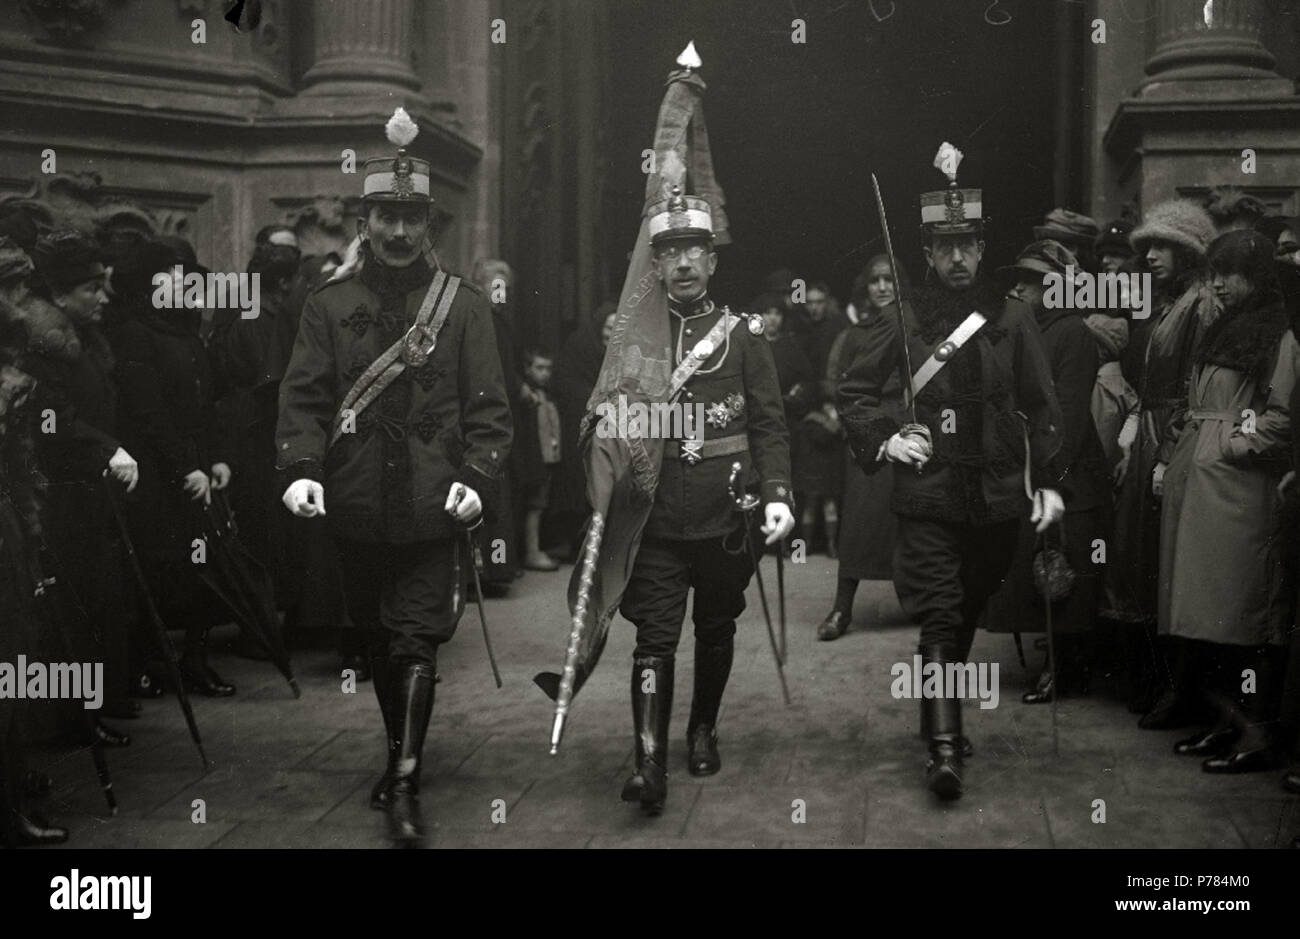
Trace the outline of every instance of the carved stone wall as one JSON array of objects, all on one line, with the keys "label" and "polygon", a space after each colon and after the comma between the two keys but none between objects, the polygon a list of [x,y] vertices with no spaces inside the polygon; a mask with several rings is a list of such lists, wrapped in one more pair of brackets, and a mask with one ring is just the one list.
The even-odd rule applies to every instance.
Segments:
[{"label": "carved stone wall", "polygon": [[[410,152],[431,162],[439,221],[445,232],[439,255],[447,265],[466,268],[483,251],[499,251],[498,216],[485,208],[499,205],[499,172],[480,172],[490,127],[475,116],[492,106],[495,84],[486,50],[494,0],[426,0],[360,0],[261,0],[256,21],[238,32],[224,21],[227,0],[24,0],[0,6],[0,106],[7,130],[0,144],[0,197],[34,199],[75,225],[91,226],[109,206],[133,203],[154,228],[187,234],[204,262],[218,269],[243,269],[259,226],[287,219],[302,231],[307,251],[342,247],[354,234],[363,160],[390,152],[382,127],[395,106],[403,104],[422,129]],[[57,174],[43,174],[41,153],[51,148],[57,155]],[[343,172],[344,150],[355,153],[357,174]],[[195,43],[195,19],[204,20],[205,42]]]}]

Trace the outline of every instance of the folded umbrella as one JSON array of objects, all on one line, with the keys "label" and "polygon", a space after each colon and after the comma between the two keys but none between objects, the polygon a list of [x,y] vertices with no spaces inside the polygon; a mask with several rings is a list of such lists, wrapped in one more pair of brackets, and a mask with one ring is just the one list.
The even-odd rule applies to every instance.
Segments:
[{"label": "folded umbrella", "polygon": [[211,503],[203,507],[203,528],[208,547],[207,563],[199,567],[199,577],[229,607],[242,631],[269,654],[273,663],[287,681],[296,699],[301,697],[301,691],[292,669],[275,605],[273,581],[265,566],[252,555],[239,537],[237,525],[224,491],[213,491]]}]

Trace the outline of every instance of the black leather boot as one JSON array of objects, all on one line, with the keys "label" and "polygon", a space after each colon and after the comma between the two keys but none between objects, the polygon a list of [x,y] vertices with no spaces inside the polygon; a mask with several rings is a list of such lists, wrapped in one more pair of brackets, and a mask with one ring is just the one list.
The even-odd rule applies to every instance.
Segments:
[{"label": "black leather boot", "polygon": [[434,701],[434,666],[422,663],[390,662],[391,694],[391,718],[395,720],[397,739],[396,754],[386,808],[391,837],[400,844],[413,845],[423,840],[425,835],[418,799],[423,748]]},{"label": "black leather boot", "polygon": [[43,823],[39,824],[18,812],[12,812],[12,830],[15,843],[18,847],[33,846],[43,846],[63,843],[67,841],[69,834],[67,829],[53,826]]},{"label": "black leather boot", "polygon": [[234,686],[226,682],[212,669],[207,659],[207,630],[187,634],[184,652],[179,663],[179,670],[187,691],[193,692],[210,697],[232,697],[236,691]]},{"label": "black leather boot", "polygon": [[371,809],[381,810],[388,804],[388,790],[392,782],[398,742],[394,730],[395,721],[392,716],[391,691],[387,657],[372,655],[369,659],[369,666],[376,698],[379,705],[385,731],[387,761],[385,770],[372,789],[370,800]]},{"label": "black leather boot", "polygon": [[818,627],[817,632],[818,639],[822,641],[833,641],[843,636],[847,631],[851,622],[851,617],[849,613],[834,609]]},{"label": "black leather boot", "polygon": [[[927,787],[941,799],[954,800],[962,796],[963,757],[961,717],[961,701],[950,697],[922,698],[927,723],[930,729],[929,742],[930,758],[926,767]],[[935,646],[922,650],[923,662],[937,662],[941,667],[948,661],[944,648]]]},{"label": "black leather boot", "polygon": [[688,769],[692,776],[706,776],[715,774],[720,770],[721,762],[717,746],[717,716],[734,657],[734,638],[730,638],[718,645],[708,645],[697,640],[695,644],[695,666],[694,691],[687,731],[688,745]]},{"label": "black leather boot", "polygon": [[636,770],[623,787],[622,800],[640,802],[645,815],[659,815],[663,809],[667,791],[667,763],[668,735],[673,697],[675,662],[674,658],[640,657],[633,660],[631,692],[636,750]]},{"label": "black leather boot", "polygon": [[93,732],[99,743],[109,747],[125,747],[130,745],[131,739],[127,734],[123,733],[100,721],[95,720]]}]

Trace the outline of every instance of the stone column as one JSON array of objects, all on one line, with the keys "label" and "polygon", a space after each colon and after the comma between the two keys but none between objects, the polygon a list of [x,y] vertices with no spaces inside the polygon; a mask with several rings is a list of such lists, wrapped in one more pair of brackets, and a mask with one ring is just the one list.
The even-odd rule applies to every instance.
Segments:
[{"label": "stone column", "polygon": [[1192,95],[1198,97],[1287,94],[1291,84],[1272,70],[1276,60],[1261,42],[1262,13],[1259,0],[1158,0],[1155,27],[1156,47],[1144,66],[1147,76],[1140,93],[1143,97]]},{"label": "stone column", "polygon": [[303,76],[305,93],[315,95],[372,95],[378,90],[419,90],[421,83],[412,66],[412,44],[414,36],[414,9],[411,0],[313,0],[314,63]]}]

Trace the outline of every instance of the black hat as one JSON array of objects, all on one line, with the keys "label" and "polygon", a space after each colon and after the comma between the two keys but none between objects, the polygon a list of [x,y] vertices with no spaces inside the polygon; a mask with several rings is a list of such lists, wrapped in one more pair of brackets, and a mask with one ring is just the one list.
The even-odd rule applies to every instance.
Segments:
[{"label": "black hat", "polygon": [[1094,254],[1099,258],[1107,254],[1127,258],[1131,257],[1135,253],[1129,239],[1134,226],[1132,222],[1124,219],[1117,219],[1106,222],[1094,244]]},{"label": "black hat", "polygon": [[15,206],[7,210],[0,209],[3,214],[0,218],[0,237],[8,236],[18,247],[29,254],[34,250],[38,237],[38,230],[36,225],[29,215],[20,208]]},{"label": "black hat", "polygon": [[37,241],[33,257],[37,273],[52,289],[59,290],[69,288],[101,277],[105,274],[103,249],[92,237],[75,229],[59,229],[51,232]]}]

